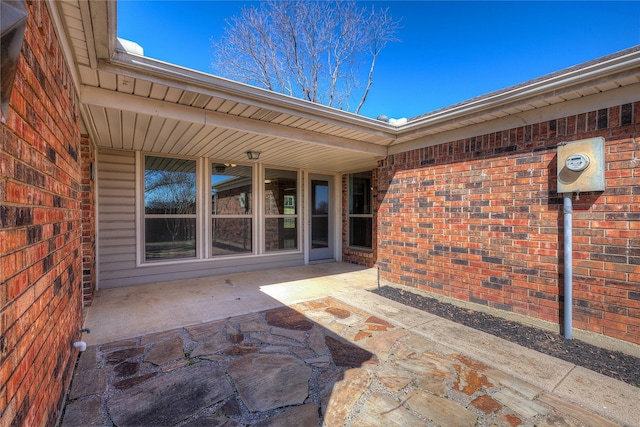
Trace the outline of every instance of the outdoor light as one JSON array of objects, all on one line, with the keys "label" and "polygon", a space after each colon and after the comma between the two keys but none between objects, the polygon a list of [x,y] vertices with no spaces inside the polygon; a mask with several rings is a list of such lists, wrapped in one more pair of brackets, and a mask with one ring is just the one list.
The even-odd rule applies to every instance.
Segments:
[{"label": "outdoor light", "polygon": [[246,152],[248,160],[258,160],[260,156],[261,152],[257,151],[251,151],[251,150]]}]

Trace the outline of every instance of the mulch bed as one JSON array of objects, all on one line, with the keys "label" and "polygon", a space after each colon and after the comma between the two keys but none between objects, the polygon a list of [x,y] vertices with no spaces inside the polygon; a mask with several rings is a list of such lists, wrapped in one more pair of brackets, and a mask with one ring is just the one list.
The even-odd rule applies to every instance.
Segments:
[{"label": "mulch bed", "polygon": [[460,307],[431,298],[393,287],[385,286],[372,291],[379,295],[403,304],[431,313],[443,318],[459,323],[540,352],[563,360],[635,386],[640,388],[640,359],[620,352],[605,349],[574,339],[568,340],[561,336],[554,333],[487,314]]}]

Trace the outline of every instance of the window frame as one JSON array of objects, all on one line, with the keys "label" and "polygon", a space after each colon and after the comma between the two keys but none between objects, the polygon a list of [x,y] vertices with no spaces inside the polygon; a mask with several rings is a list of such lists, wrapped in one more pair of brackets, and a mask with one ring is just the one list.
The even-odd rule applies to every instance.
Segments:
[{"label": "window frame", "polygon": [[[372,252],[374,243],[373,224],[374,217],[373,196],[373,171],[363,171],[355,173],[349,173],[348,178],[347,219],[347,225],[346,223],[348,241],[347,246],[352,249],[363,251]],[[364,174],[368,174],[369,184],[369,213],[352,213],[353,193],[353,178],[358,175]],[[371,227],[370,231],[371,247],[352,244],[351,224],[352,219],[363,218],[371,220]]]},{"label": "window frame", "polygon": [[[286,252],[299,253],[303,251],[302,247],[301,236],[302,230],[301,213],[302,207],[301,203],[302,185],[303,180],[301,171],[297,169],[283,167],[262,165],[260,178],[261,189],[260,198],[262,202],[259,208],[261,209],[260,216],[261,229],[260,233],[261,239],[261,254],[267,255]],[[274,170],[292,172],[296,173],[296,189],[294,206],[295,208],[295,214],[268,214],[266,211],[266,200],[267,192],[266,188],[267,180],[267,170]],[[295,236],[296,247],[289,249],[285,248],[269,250],[267,248],[267,219],[284,219],[286,224],[287,219],[295,219],[296,238]],[[287,198],[283,198],[283,207],[291,207],[286,202]]]},{"label": "window frame", "polygon": [[[252,252],[212,256],[212,203],[211,184],[212,168],[214,163],[228,163],[217,158],[207,157],[185,156],[139,151],[135,151],[135,158],[135,225],[135,256],[136,267],[149,268],[177,264],[185,264],[197,262],[212,262],[252,256],[272,256],[284,253],[304,253],[302,238],[304,214],[302,198],[304,194],[303,181],[304,171],[300,169],[245,162],[236,164],[252,168],[252,189],[253,195],[252,206],[253,214],[245,217],[251,220],[252,236]],[[146,235],[145,224],[146,215],[145,208],[145,189],[146,157],[163,157],[196,162],[196,214],[188,214],[196,217],[196,257],[146,260],[145,239]],[[295,214],[267,215],[265,209],[265,174],[268,169],[292,172],[296,175]],[[266,221],[273,218],[291,218],[296,221],[295,248],[287,249],[266,250]]]},{"label": "window frame", "polygon": [[[202,228],[202,206],[203,201],[201,187],[202,163],[203,159],[189,156],[178,156],[156,153],[136,152],[136,216],[136,240],[137,244],[136,257],[136,262],[137,266],[155,266],[164,264],[183,263],[187,263],[196,261],[202,258],[203,250],[203,239],[198,237]],[[195,161],[195,213],[191,214],[147,214],[145,206],[146,197],[145,192],[146,162],[146,157],[155,157],[191,161]],[[146,220],[156,218],[175,218],[195,218],[195,233],[196,237],[195,246],[195,255],[191,257],[172,258],[153,260],[146,259]]]},{"label": "window frame", "polygon": [[[258,254],[256,225],[257,209],[256,197],[257,165],[246,163],[233,163],[239,166],[251,168],[251,197],[250,206],[251,214],[213,214],[213,195],[211,191],[211,179],[213,175],[213,163],[230,163],[212,158],[206,158],[207,165],[206,176],[207,182],[205,190],[207,203],[206,214],[206,228],[205,232],[206,239],[205,243],[206,249],[206,259],[215,259],[237,257],[243,257]],[[251,225],[251,251],[216,255],[213,254],[213,226],[212,222],[214,218],[225,219],[241,218],[248,219]]]}]

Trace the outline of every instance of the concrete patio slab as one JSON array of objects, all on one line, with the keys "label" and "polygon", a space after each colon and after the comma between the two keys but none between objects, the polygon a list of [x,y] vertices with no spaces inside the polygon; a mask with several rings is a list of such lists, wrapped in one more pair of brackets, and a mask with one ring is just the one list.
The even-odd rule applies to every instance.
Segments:
[{"label": "concrete patio slab", "polygon": [[560,397],[571,401],[605,416],[615,415],[614,419],[623,420],[629,425],[640,425],[640,389],[620,381],[615,381],[610,378],[577,365],[569,374],[554,390],[554,394]]},{"label": "concrete patio slab", "polygon": [[298,267],[232,274],[100,290],[96,294],[92,306],[88,308],[84,327],[90,329],[90,334],[83,334],[83,340],[90,345],[167,330],[260,311],[285,305],[318,298],[346,289],[369,289],[375,287],[377,282],[377,270],[344,263],[327,263]]},{"label": "concrete patio slab", "polygon": [[[342,292],[335,295],[336,298],[361,307],[366,304],[368,310],[392,322],[433,341],[480,361],[490,366],[499,366],[501,370],[548,391],[552,391],[569,373],[575,365],[525,348],[519,345],[499,339],[492,335],[469,327],[446,320],[410,307],[402,311],[401,304],[393,302],[367,291],[355,290],[350,293]],[[392,306],[395,310],[388,310],[388,306]]]},{"label": "concrete patio slab", "polygon": [[[364,290],[355,290],[351,292],[341,292],[334,295],[336,299],[362,307],[366,306],[370,312],[421,336],[429,339],[455,351],[473,358],[507,375],[507,383],[517,389],[522,389],[521,394],[533,397],[529,391],[532,385],[603,416],[629,426],[640,426],[640,406],[633,402],[640,402],[640,389],[625,383],[564,361],[521,346],[480,331],[434,316],[429,314],[423,315],[410,307],[406,308],[410,315],[402,310],[399,304]],[[520,387],[512,381],[516,379],[522,382]]]}]

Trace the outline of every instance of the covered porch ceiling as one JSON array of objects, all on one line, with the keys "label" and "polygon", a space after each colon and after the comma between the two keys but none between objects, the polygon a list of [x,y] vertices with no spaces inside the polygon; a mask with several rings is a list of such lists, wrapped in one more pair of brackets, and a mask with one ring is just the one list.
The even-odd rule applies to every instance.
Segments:
[{"label": "covered porch ceiling", "polygon": [[[260,163],[339,173],[370,169],[390,153],[437,143],[445,135],[452,132],[458,137],[464,137],[464,129],[476,128],[506,118],[521,126],[527,113],[555,110],[587,98],[594,94],[615,93],[616,100],[637,100],[640,95],[640,47],[634,48],[456,105],[411,119],[399,126],[286,96],[145,57],[125,48],[116,37],[116,1],[46,0],[54,18],[80,99],[80,106],[85,129],[98,147],[185,156],[204,157],[235,163],[247,162],[246,151],[261,151]],[[593,104],[577,106],[587,111],[603,107]],[[538,121],[544,120],[544,113],[536,114]],[[601,97],[601,104],[610,101]]]},{"label": "covered porch ceiling", "polygon": [[99,61],[96,69],[78,66],[81,79],[80,99],[84,112],[85,122],[99,147],[198,157],[207,157],[237,163],[247,160],[246,151],[261,151],[260,163],[336,172],[372,168],[387,154],[387,147],[395,138],[394,130],[386,123],[349,114],[190,70],[117,50],[109,62]]},{"label": "covered porch ceiling", "polygon": [[52,11],[67,57],[74,59],[69,63],[80,98],[80,105],[84,126],[96,145],[101,148],[141,151],[184,156],[205,157],[236,163],[247,162],[247,151],[260,151],[260,163],[332,172],[342,172],[370,169],[387,155],[387,146],[396,139],[396,127],[387,123],[337,110],[148,58],[126,49],[116,38],[116,1],[47,0],[47,5]]}]

